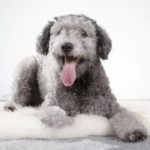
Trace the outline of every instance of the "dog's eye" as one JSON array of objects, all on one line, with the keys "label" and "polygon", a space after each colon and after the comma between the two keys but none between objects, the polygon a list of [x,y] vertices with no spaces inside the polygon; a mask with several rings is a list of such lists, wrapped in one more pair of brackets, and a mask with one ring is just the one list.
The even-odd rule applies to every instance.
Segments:
[{"label": "dog's eye", "polygon": [[58,30],[56,33],[56,35],[59,35],[61,32],[61,30]]},{"label": "dog's eye", "polygon": [[84,38],[88,36],[87,32],[83,30],[81,32],[81,36]]}]

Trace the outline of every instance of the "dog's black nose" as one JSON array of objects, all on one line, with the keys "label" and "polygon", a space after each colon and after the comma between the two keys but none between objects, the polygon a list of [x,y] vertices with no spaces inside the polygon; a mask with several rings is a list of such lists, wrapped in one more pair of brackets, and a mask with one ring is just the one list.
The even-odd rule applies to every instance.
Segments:
[{"label": "dog's black nose", "polygon": [[68,42],[64,43],[61,47],[61,49],[62,49],[64,53],[68,53],[72,51],[73,49],[73,45],[74,44]]}]

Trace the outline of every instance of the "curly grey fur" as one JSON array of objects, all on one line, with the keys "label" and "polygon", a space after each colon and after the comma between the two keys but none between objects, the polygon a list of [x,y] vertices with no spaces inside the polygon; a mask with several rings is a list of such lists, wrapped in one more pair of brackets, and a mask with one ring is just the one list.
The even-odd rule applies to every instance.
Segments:
[{"label": "curly grey fur", "polygon": [[112,44],[110,39],[108,35],[105,31],[105,30],[100,27],[96,24],[95,23],[97,35],[98,39],[97,40],[97,51],[99,56],[103,59],[107,59],[109,54],[112,47]]},{"label": "curly grey fur", "polygon": [[42,35],[38,37],[38,40],[36,41],[38,41],[36,45],[37,49],[37,53],[38,52],[42,54],[47,55],[47,54],[49,50],[49,44],[50,34],[50,30],[52,26],[54,23],[53,21],[49,21],[47,25],[45,27],[42,32]]},{"label": "curly grey fur", "polygon": [[[15,81],[14,82],[15,89],[13,91],[13,98],[18,105],[18,103],[21,104],[23,106],[37,106],[41,104],[43,100],[40,93],[39,88],[38,81],[37,83],[38,69],[38,62],[34,58],[31,62],[30,58],[27,58],[22,61],[17,68],[17,72]],[[29,61],[28,62],[28,63],[25,62]]]},{"label": "curly grey fur", "polygon": [[[73,123],[72,116],[82,113],[101,115],[107,117],[110,121],[118,137],[125,141],[130,141],[132,142],[145,139],[147,136],[147,132],[144,126],[138,121],[128,112],[120,107],[110,89],[108,79],[102,66],[100,58],[107,59],[111,48],[111,41],[107,34],[94,20],[82,15],[68,15],[66,16],[57,17],[55,22],[50,22],[44,29],[41,36],[39,37],[37,45],[37,51],[42,54],[28,59],[23,62],[14,83],[13,101],[18,104],[23,105],[29,105],[34,106],[42,104],[39,112],[39,116],[43,122],[47,125],[55,127],[62,127]],[[69,55],[82,60],[76,67],[77,77],[74,83],[71,87],[65,87],[60,80],[60,73],[63,67],[63,62],[61,58],[65,55],[67,55],[62,52],[61,47],[65,42],[69,42],[73,44],[74,49]]]}]

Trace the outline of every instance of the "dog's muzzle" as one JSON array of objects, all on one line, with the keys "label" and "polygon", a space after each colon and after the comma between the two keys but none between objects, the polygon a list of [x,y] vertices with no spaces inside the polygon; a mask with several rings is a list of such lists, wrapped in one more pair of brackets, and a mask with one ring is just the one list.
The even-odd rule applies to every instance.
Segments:
[{"label": "dog's muzzle", "polygon": [[74,56],[73,52],[74,50],[74,45],[70,42],[66,42],[62,44],[61,49],[62,53],[59,57],[58,55],[57,58],[61,59],[63,63],[63,67],[60,74],[60,78],[63,85],[67,87],[71,87],[74,83],[76,79],[77,75],[76,76],[76,71],[77,65],[81,64],[85,62],[85,59],[83,57],[79,56]]}]

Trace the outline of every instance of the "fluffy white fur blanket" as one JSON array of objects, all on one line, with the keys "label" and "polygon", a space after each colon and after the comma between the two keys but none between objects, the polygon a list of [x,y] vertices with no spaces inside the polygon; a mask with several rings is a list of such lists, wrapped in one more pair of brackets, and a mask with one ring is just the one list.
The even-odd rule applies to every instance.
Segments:
[{"label": "fluffy white fur blanket", "polygon": [[[45,126],[38,118],[36,114],[37,114],[37,109],[35,108],[30,108],[28,107],[22,108],[14,112],[5,111],[3,108],[4,104],[4,102],[0,102],[0,139],[7,139],[28,138],[69,138],[84,137],[90,135],[99,135],[103,136],[110,135],[114,135],[114,133],[110,125],[109,121],[105,118],[100,116],[92,115],[77,115],[74,119],[74,124],[60,129],[56,129],[48,127]],[[136,101],[131,100],[133,101],[126,100],[128,101],[120,101],[119,103],[123,106],[132,111],[135,112],[135,116],[147,127],[149,135],[150,135],[150,101]]]}]

